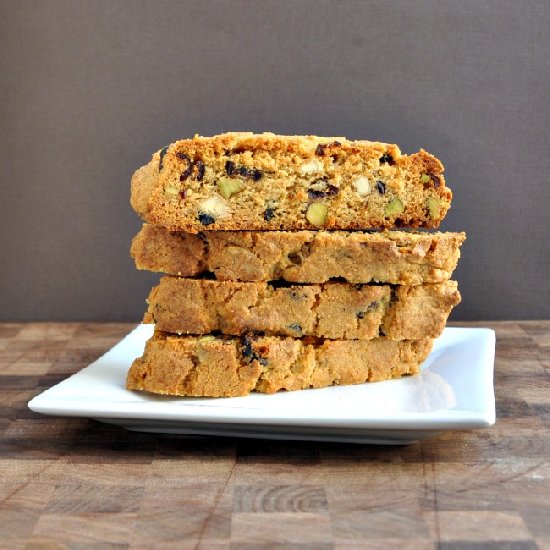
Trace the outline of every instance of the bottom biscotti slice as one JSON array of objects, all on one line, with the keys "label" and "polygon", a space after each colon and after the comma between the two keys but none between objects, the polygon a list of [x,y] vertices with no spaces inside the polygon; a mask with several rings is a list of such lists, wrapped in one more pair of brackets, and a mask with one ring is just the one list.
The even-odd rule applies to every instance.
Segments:
[{"label": "bottom biscotti slice", "polygon": [[281,390],[294,390],[386,380],[410,374],[416,374],[431,350],[433,343],[432,339],[398,341],[379,338],[372,340],[327,340],[308,338],[301,339],[247,335],[241,338],[208,336],[204,337],[171,335],[163,332],[156,332],[147,343],[143,356],[134,361],[127,375],[127,388],[161,394],[185,396],[243,396],[253,391],[272,393]]}]

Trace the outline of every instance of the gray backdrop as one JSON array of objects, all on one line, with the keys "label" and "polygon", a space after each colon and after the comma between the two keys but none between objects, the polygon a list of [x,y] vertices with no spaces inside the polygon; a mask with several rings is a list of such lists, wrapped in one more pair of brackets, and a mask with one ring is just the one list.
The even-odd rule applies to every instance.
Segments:
[{"label": "gray backdrop", "polygon": [[128,254],[129,242],[141,224],[128,205],[129,181],[133,170],[148,161],[153,151],[183,136],[241,130],[337,135],[398,143],[407,154],[423,147],[442,159],[455,200],[442,230],[466,230],[468,237],[456,275],[464,298],[453,319],[549,318],[550,314],[550,188],[547,167],[550,150],[550,2],[544,1],[260,1],[2,1],[0,19],[1,76],[0,181],[0,279],[2,320],[139,320],[146,295],[157,276],[135,270]]}]

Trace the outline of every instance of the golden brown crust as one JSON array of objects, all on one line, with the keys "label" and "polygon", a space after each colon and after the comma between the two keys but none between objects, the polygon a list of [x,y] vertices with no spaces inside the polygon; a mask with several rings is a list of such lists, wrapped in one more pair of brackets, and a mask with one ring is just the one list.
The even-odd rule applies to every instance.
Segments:
[{"label": "golden brown crust", "polygon": [[252,391],[271,393],[281,390],[294,390],[386,380],[408,374],[415,374],[431,350],[433,343],[431,339],[398,341],[379,338],[372,340],[325,340],[267,337],[221,338],[209,337],[175,336],[157,332],[147,343],[143,356],[135,360],[128,373],[126,387],[132,390],[142,390],[154,393],[183,396],[210,396],[214,397],[246,395]]},{"label": "golden brown crust", "polygon": [[171,232],[160,227],[145,224],[133,241],[131,252],[138,268],[188,277],[210,272],[219,280],[250,281],[268,281],[280,279],[298,283],[321,283],[338,277],[353,283],[365,283],[376,282],[405,285],[443,282],[450,278],[460,256],[460,247],[465,238],[465,233],[438,233],[387,231],[370,233],[358,232],[300,231],[296,232],[210,231],[198,234]]},{"label": "golden brown crust", "polygon": [[[132,179],[132,206],[144,220],[174,230],[194,233],[205,230],[236,230],[357,229],[407,227],[437,228],[450,207],[452,192],[445,184],[442,163],[423,149],[412,155],[402,155],[397,146],[383,143],[312,136],[278,136],[273,134],[229,133],[208,138],[197,136],[176,142],[155,153],[148,164],[136,171]],[[314,216],[309,209],[312,204],[318,205]]]},{"label": "golden brown crust", "polygon": [[219,331],[228,335],[239,335],[252,331],[269,335],[298,337],[312,336],[330,339],[354,339],[369,340],[383,335],[390,339],[402,340],[407,339],[437,338],[443,330],[450,311],[461,300],[455,281],[429,285],[392,287],[388,285],[355,285],[343,283],[326,283],[319,285],[274,286],[267,283],[229,282],[189,279],[165,276],[161,280],[159,286],[153,288],[148,299],[148,309],[144,318],[144,323],[155,323],[157,330],[181,334],[208,334]]}]

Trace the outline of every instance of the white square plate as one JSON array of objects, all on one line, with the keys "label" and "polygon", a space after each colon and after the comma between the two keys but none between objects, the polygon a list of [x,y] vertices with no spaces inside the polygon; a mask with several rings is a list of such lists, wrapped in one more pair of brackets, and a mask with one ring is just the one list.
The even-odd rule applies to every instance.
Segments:
[{"label": "white square plate", "polygon": [[494,330],[479,328],[446,328],[423,365],[419,375],[389,381],[271,394],[254,393],[244,397],[222,398],[177,398],[157,396],[125,390],[126,373],[134,359],[142,354],[146,340],[152,335],[153,325],[140,325],[107,353],[89,366],[31,400],[28,406],[35,412],[51,415],[87,417],[118,425],[130,430],[178,434],[201,434],[279,439],[292,439],[383,444],[409,444],[447,430],[486,428],[495,423],[495,405],[493,385],[495,342]]}]

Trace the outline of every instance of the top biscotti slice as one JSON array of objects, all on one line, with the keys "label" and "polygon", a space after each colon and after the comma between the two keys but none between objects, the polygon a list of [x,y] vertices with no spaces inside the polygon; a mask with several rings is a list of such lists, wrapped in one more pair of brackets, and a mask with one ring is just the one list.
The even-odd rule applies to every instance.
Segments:
[{"label": "top biscotti slice", "polygon": [[229,133],[212,137],[196,137],[176,142],[156,152],[149,163],[136,171],[132,179],[131,203],[136,212],[146,221],[176,231],[196,232],[204,230],[236,230],[357,229],[411,227],[437,228],[451,205],[452,192],[446,185],[441,162],[423,149],[413,155],[402,155],[397,145],[373,142],[311,136],[278,136],[273,134]]}]

